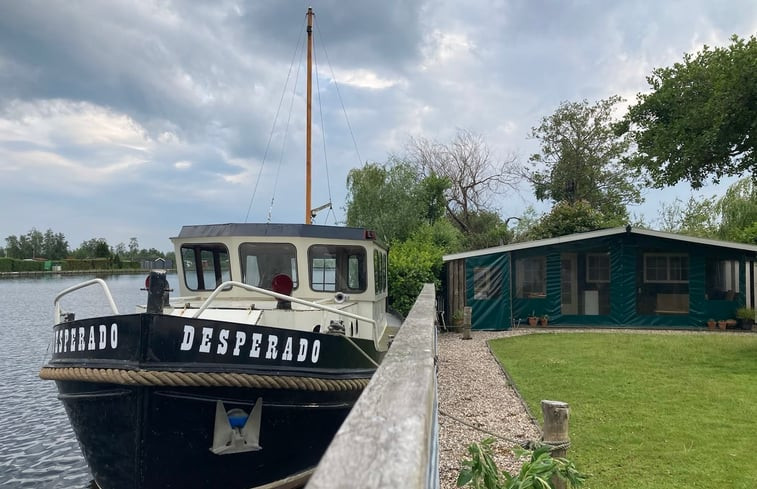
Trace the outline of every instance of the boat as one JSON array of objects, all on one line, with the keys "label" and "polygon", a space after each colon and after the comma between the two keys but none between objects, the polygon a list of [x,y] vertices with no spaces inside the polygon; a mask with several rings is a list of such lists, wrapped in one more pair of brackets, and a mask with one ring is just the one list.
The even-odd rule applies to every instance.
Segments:
[{"label": "boat", "polygon": [[[102,489],[203,488],[242,489],[299,487],[305,484],[330,442],[381,361],[399,324],[387,308],[387,249],[370,229],[312,224],[307,183],[306,223],[233,223],[184,226],[172,240],[176,255],[177,284],[170,284],[165,271],[151,271],[145,281],[146,303],[132,313],[120,314],[106,282],[95,278],[61,291],[54,300],[53,352],[39,376],[56,382],[59,395],[96,484]],[[76,312],[62,311],[61,299],[78,290],[94,291],[105,298],[112,312],[105,316],[76,319]],[[308,9],[308,35],[312,33],[312,9]]]}]

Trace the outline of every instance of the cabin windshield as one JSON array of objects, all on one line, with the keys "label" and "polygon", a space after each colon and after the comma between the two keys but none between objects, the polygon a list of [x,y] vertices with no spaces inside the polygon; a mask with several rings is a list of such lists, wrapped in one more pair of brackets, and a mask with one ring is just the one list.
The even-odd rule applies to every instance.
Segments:
[{"label": "cabin windshield", "polygon": [[358,246],[314,245],[308,249],[310,276],[310,285],[313,291],[344,292],[362,292],[366,290],[366,252],[365,248]]},{"label": "cabin windshield", "polygon": [[286,243],[242,243],[239,248],[242,267],[242,279],[244,283],[267,289],[272,290],[272,280],[278,275],[286,275],[292,280],[294,289],[298,288],[296,249],[292,244]]},{"label": "cabin windshield", "polygon": [[204,244],[186,244],[181,246],[181,258],[183,263],[184,279],[187,288],[191,290],[213,290],[225,281],[231,280],[231,276],[228,249],[223,244]]}]

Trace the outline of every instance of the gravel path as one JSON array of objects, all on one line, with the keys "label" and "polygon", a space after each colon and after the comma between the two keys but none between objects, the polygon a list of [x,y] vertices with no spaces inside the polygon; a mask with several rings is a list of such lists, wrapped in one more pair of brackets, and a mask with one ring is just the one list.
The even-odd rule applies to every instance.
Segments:
[{"label": "gravel path", "polygon": [[[438,338],[438,387],[439,405],[440,481],[442,489],[455,489],[461,460],[467,456],[467,447],[470,443],[482,440],[490,435],[467,426],[440,413],[448,414],[487,431],[512,439],[537,439],[541,436],[540,431],[526,411],[517,393],[510,387],[504,374],[485,343],[490,339],[528,333],[527,330],[493,332],[473,331],[471,340],[462,340],[460,333],[441,333]],[[509,450],[510,444],[499,440],[494,446],[495,459],[499,468],[512,472],[519,470],[520,466]]]}]

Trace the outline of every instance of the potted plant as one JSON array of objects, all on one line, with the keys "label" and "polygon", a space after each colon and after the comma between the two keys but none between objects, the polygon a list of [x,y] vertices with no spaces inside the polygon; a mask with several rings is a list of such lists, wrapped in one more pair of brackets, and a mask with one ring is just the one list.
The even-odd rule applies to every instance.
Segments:
[{"label": "potted plant", "polygon": [[540,325],[543,327],[547,327],[549,322],[549,316],[547,315],[543,315],[540,319]]},{"label": "potted plant", "polygon": [[530,327],[534,327],[537,326],[539,319],[540,318],[536,316],[534,311],[532,311],[532,313],[528,318],[528,323]]},{"label": "potted plant", "polygon": [[755,309],[751,308],[744,307],[737,309],[736,316],[740,320],[742,329],[747,330],[752,330],[755,323]]},{"label": "potted plant", "polygon": [[720,319],[722,320],[718,320],[718,328],[721,330],[725,330],[727,325],[727,324],[726,320]]},{"label": "potted plant", "polygon": [[707,326],[709,330],[714,330],[717,324],[717,322],[712,318],[711,318],[707,320]]}]

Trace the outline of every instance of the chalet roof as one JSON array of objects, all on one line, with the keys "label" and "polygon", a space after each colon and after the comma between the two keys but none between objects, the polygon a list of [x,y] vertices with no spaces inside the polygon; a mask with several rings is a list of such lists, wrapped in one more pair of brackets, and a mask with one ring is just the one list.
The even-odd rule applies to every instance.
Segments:
[{"label": "chalet roof", "polygon": [[626,233],[680,241],[690,244],[699,244],[747,251],[757,253],[757,246],[753,245],[697,237],[646,229],[634,229],[629,226],[597,230],[588,232],[578,233],[552,238],[510,244],[442,256],[444,262],[474,257],[553,245],[622,234]]}]

